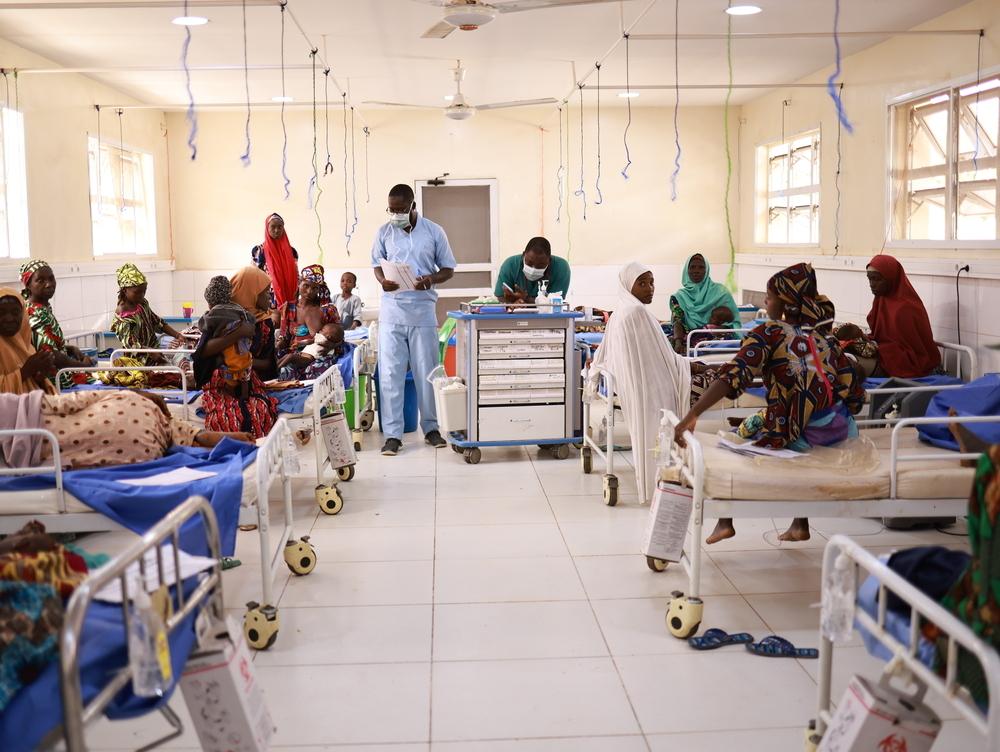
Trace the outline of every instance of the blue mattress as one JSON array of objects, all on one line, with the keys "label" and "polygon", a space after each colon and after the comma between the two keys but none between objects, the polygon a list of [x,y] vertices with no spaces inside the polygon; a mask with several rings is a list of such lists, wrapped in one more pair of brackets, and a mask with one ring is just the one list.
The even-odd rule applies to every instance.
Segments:
[{"label": "blue mattress", "polygon": [[[183,391],[180,389],[157,389],[143,388],[143,390],[162,397],[167,402],[173,404],[182,404],[183,400]],[[101,383],[92,383],[90,384],[79,384],[63,390],[63,392],[80,391],[120,390],[127,387],[108,385]],[[201,396],[201,391],[197,389],[189,389],[187,393],[188,399],[188,404],[193,403],[197,398]]]}]

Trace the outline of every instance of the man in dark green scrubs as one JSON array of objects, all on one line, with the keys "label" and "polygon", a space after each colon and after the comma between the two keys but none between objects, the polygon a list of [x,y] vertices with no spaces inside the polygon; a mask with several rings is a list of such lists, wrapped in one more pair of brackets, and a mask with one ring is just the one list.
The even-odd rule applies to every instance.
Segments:
[{"label": "man in dark green scrubs", "polygon": [[570,266],[565,259],[553,256],[549,241],[543,237],[534,237],[527,243],[524,253],[506,258],[499,271],[495,291],[496,297],[508,303],[533,303],[539,291],[539,282],[546,280],[548,294],[561,293],[565,299],[568,293],[570,281]]}]

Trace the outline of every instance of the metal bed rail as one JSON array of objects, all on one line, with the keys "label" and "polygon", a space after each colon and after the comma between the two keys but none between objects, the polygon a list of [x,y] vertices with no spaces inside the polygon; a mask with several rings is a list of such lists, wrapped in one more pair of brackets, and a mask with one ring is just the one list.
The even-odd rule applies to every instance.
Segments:
[{"label": "metal bed rail", "polygon": [[334,364],[318,378],[313,387],[312,428],[316,459],[316,487],[323,485],[323,470],[328,465],[336,472],[340,480],[350,480],[354,474],[353,464],[340,468],[333,468],[326,448],[322,430],[322,421],[325,410],[343,411],[346,400],[346,392],[338,364]]},{"label": "metal bed rail", "polygon": [[[595,453],[606,465],[603,484],[603,496],[606,506],[616,506],[618,498],[618,479],[614,472],[614,377],[611,371],[588,361],[581,373],[584,386],[583,393],[583,409],[582,424],[583,445],[581,449],[581,460],[584,474],[590,474],[592,467],[592,458]],[[605,404],[606,442],[603,449],[590,433],[591,408],[592,401],[603,400]],[[602,383],[607,394],[602,395],[599,390]],[[591,393],[588,384],[596,383]]]},{"label": "metal bed rail", "polygon": [[[942,365],[947,372],[949,358],[949,354],[954,353],[955,368],[952,374],[967,381],[975,380],[978,376],[978,357],[973,347],[941,341],[936,341],[936,345],[942,350]],[[963,369],[963,356],[969,363],[968,370]]]},{"label": "metal bed rail", "polygon": [[[855,620],[894,655],[886,671],[902,670],[916,678],[951,704],[985,739],[984,751],[1000,750],[1000,653],[977,636],[972,629],[847,536],[834,535],[824,550],[823,571],[824,588],[839,557],[846,556],[855,567],[855,576],[860,569],[879,582],[876,618],[859,609],[855,613]],[[834,643],[821,633],[818,698],[817,731],[821,737],[831,719],[831,690],[833,671]],[[979,708],[957,678],[959,648],[965,649],[981,664],[988,688],[989,703],[986,712]],[[933,623],[946,639],[945,672],[943,677],[923,664],[917,656],[920,638],[920,627],[923,622]],[[886,630],[887,594],[891,591],[911,609],[909,644],[904,644]],[[856,583],[863,582],[856,576]]]},{"label": "metal bed rail", "polygon": [[[129,605],[129,569],[137,563],[143,582],[152,575],[157,585],[168,585],[164,565],[164,543],[171,543],[174,571],[178,580],[180,575],[180,528],[194,516],[201,516],[210,557],[217,562],[203,577],[190,595],[185,595],[183,581],[178,581],[172,589],[173,613],[164,621],[167,633],[172,633],[196,609],[210,608],[212,617],[221,620],[224,616],[221,585],[220,540],[216,517],[208,501],[202,497],[192,497],[173,510],[123,553],[84,580],[76,589],[68,602],[59,638],[60,689],[63,703],[63,734],[68,752],[83,752],[87,749],[84,736],[85,727],[99,715],[131,679],[130,667],[126,665],[111,676],[96,697],[86,704],[83,700],[79,665],[81,632],[87,611],[102,589],[117,580],[121,585],[123,597],[124,639],[126,643],[131,620]],[[155,574],[147,571],[146,554],[154,549],[156,560]]]},{"label": "metal bed rail", "polygon": [[12,439],[18,436],[39,436],[50,445],[52,453],[51,463],[35,467],[19,468],[0,467],[0,477],[11,476],[41,475],[52,473],[55,478],[59,510],[60,515],[67,512],[63,483],[63,473],[61,459],[61,453],[57,437],[50,431],[43,429],[1,429],[0,434],[0,440]]},{"label": "metal bed rail", "polygon": [[[273,580],[283,560],[282,554],[286,543],[294,539],[293,526],[294,520],[292,503],[291,478],[285,466],[285,451],[291,439],[291,432],[286,418],[279,418],[257,451],[256,460],[257,502],[257,519],[261,558],[262,582],[262,604],[273,605]],[[281,480],[283,498],[282,503],[284,522],[278,544],[273,551],[270,542],[270,514],[269,501],[270,489],[274,481]]]},{"label": "metal bed rail", "polygon": [[[62,394],[61,379],[62,374],[81,373],[93,373],[140,372],[174,373],[179,374],[181,382],[182,404],[183,418],[188,419],[190,414],[189,409],[188,373],[180,367],[171,365],[161,365],[159,366],[137,366],[133,367],[123,366],[112,366],[76,367],[60,369],[56,375],[56,388],[58,393]],[[121,386],[121,390],[133,388]]]},{"label": "metal bed rail", "polygon": [[[374,391],[372,381],[374,377],[377,353],[372,340],[357,341],[352,357],[354,376],[354,383],[352,387],[354,394],[353,416],[354,420],[354,431],[352,437],[356,451],[360,451],[362,444],[362,433],[371,429],[374,423]],[[361,380],[362,375],[366,376],[364,387],[362,387]]]},{"label": "metal bed rail", "polygon": [[[686,349],[689,357],[696,357],[701,350],[705,350],[710,353],[729,352],[739,352],[742,337],[738,339],[734,338],[714,339],[705,340],[692,346],[692,340],[695,334],[710,334],[716,336],[722,335],[737,334],[745,335],[753,331],[753,327],[741,327],[732,329],[712,329],[702,328],[689,331],[686,338]],[[726,344],[726,347],[717,347],[722,343]]]}]

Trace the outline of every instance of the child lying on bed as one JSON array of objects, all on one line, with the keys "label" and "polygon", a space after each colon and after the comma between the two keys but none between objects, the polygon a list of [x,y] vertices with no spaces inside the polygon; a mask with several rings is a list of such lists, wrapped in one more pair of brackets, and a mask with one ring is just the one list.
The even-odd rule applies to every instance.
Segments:
[{"label": "child lying on bed", "polygon": [[297,352],[288,353],[279,361],[280,378],[286,380],[317,379],[341,358],[344,342],[344,327],[338,323],[327,323],[316,334],[311,344],[307,345]]},{"label": "child lying on bed", "polygon": [[[251,442],[249,434],[205,431],[185,421],[172,418],[164,401],[159,396],[130,390],[84,391],[55,395],[36,390],[25,394],[0,394],[0,425],[21,429],[46,429],[59,440],[61,462],[64,469],[80,469],[137,463],[161,458],[172,445],[213,447],[226,437]],[[40,465],[52,455],[50,444],[38,435],[0,439],[0,455],[10,467],[28,467]]]}]

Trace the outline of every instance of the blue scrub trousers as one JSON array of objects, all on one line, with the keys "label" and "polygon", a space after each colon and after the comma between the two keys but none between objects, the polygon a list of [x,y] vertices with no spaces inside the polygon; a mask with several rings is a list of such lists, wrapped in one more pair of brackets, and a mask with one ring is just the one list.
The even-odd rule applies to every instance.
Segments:
[{"label": "blue scrub trousers", "polygon": [[381,430],[385,437],[402,440],[404,425],[404,390],[407,367],[412,371],[417,394],[421,430],[425,434],[438,428],[433,386],[426,379],[439,362],[439,346],[436,326],[410,326],[379,322],[379,382],[381,402]]}]

